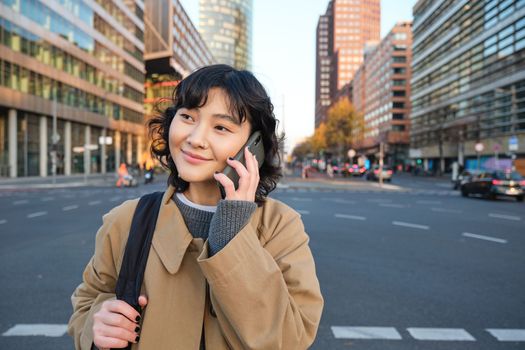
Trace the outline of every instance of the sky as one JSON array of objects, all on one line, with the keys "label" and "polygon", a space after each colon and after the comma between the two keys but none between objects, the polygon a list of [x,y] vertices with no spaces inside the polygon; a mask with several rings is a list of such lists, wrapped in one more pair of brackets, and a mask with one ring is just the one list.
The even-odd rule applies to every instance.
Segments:
[{"label": "sky", "polygon": [[[324,14],[329,0],[253,0],[252,72],[266,88],[275,107],[275,114],[280,123],[280,129],[284,123],[286,138],[286,151],[291,152],[294,144],[307,136],[312,135],[314,130],[315,94],[315,59],[316,27],[320,15]],[[417,0],[381,0],[381,39],[385,36],[398,21],[412,20],[412,8]],[[198,0],[180,0],[182,5],[198,29]]]}]

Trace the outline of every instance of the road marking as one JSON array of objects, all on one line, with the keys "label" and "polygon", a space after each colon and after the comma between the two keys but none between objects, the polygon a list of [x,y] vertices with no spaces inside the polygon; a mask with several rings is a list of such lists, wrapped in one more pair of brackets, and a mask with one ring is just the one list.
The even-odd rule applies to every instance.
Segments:
[{"label": "road marking", "polygon": [[340,339],[378,339],[397,340],[401,340],[402,338],[398,331],[393,327],[348,327],[332,326],[331,329],[335,338]]},{"label": "road marking", "polygon": [[429,226],[417,224],[410,223],[398,221],[393,221],[392,223],[393,225],[406,227],[420,229],[425,230],[429,230]]},{"label": "road marking", "polygon": [[416,201],[416,203],[421,204],[440,204],[443,202],[439,201],[425,200],[420,200]]},{"label": "road marking", "polygon": [[525,329],[487,329],[485,330],[500,341],[525,342]]},{"label": "road marking", "polygon": [[101,201],[92,201],[87,204],[90,206],[97,205],[101,203]]},{"label": "road marking", "polygon": [[464,329],[444,328],[407,328],[407,330],[413,338],[419,340],[442,341],[476,341],[476,339],[466,331]]},{"label": "road marking", "polygon": [[516,221],[521,221],[521,217],[517,216],[508,215],[493,213],[489,213],[488,216],[490,217],[504,219]]},{"label": "road marking", "polygon": [[310,214],[310,212],[306,210],[297,210],[297,212],[301,214],[306,215]]},{"label": "road marking", "polygon": [[335,198],[321,198],[321,200],[335,202],[335,203],[348,204],[356,204],[356,201],[350,200],[341,199]]},{"label": "road marking", "polygon": [[79,208],[78,207],[78,205],[71,205],[69,206],[63,207],[62,209],[63,211],[67,211],[75,209]]},{"label": "road marking", "polygon": [[122,197],[118,196],[117,197],[113,197],[109,199],[109,201],[113,202],[116,201],[117,201]]},{"label": "road marking", "polygon": [[462,236],[473,238],[485,240],[495,242],[504,244],[507,243],[507,240],[493,237],[482,235],[475,234],[466,232],[465,232],[461,234],[464,235]]},{"label": "road marking", "polygon": [[310,198],[302,198],[296,197],[292,197],[288,199],[291,199],[289,200],[300,201],[312,201],[312,199]]},{"label": "road marking", "polygon": [[67,331],[67,324],[17,324],[2,334],[2,336],[38,336],[57,337],[61,337],[65,335]]},{"label": "road marking", "polygon": [[383,203],[379,203],[378,205],[382,207],[400,208],[407,208],[407,206],[405,205],[399,204]]},{"label": "road marking", "polygon": [[15,201],[14,200],[13,205],[17,205],[26,204],[30,201],[27,200],[17,200],[19,201]]},{"label": "road marking", "polygon": [[455,209],[437,208],[434,207],[430,209],[435,212],[453,213],[462,213],[462,211],[460,210]]},{"label": "road marking", "polygon": [[4,220],[0,220],[0,224],[4,224],[7,223],[7,220],[3,219]]},{"label": "road marking", "polygon": [[27,218],[32,218],[42,216],[47,214],[47,211],[40,211],[42,212],[38,212],[32,213],[27,215]]},{"label": "road marking", "polygon": [[367,202],[378,203],[389,203],[393,201],[389,199],[388,199],[367,199]]},{"label": "road marking", "polygon": [[353,215],[343,214],[334,214],[335,217],[340,218],[350,219],[357,220],[365,221],[366,219],[366,217]]}]

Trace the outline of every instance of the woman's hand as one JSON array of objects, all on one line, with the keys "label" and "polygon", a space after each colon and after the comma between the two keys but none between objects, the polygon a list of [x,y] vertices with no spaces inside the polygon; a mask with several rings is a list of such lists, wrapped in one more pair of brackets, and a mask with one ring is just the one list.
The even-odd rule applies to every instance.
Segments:
[{"label": "woman's hand", "polygon": [[[104,350],[112,348],[125,348],[128,344],[128,342],[135,343],[139,341],[140,327],[138,323],[140,320],[140,314],[131,306],[125,302],[120,300],[110,300],[103,303],[100,310],[93,316],[94,320],[93,327],[94,343],[100,350]],[[147,304],[147,298],[142,295],[139,298],[139,304],[143,309]]]},{"label": "woman's hand", "polygon": [[241,200],[254,202],[256,192],[260,179],[258,162],[255,156],[245,147],[244,151],[245,153],[246,167],[239,161],[228,158],[227,163],[236,170],[239,175],[239,186],[236,191],[233,181],[224,174],[222,173],[215,173],[214,176],[217,181],[221,183],[224,188],[226,195],[225,200]]}]

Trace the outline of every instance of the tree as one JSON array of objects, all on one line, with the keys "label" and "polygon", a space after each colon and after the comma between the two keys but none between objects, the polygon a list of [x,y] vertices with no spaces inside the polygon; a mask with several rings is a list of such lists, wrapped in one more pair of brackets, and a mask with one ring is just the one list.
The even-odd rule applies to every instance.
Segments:
[{"label": "tree", "polygon": [[313,151],[317,153],[327,148],[326,133],[326,123],[322,123],[318,126],[319,127],[315,129],[314,134],[311,138],[312,147]]},{"label": "tree", "polygon": [[344,97],[336,102],[332,107],[330,107],[327,113],[327,121],[325,134],[327,146],[336,152],[339,156],[343,157],[347,148],[349,148],[354,140],[354,136],[352,131],[358,127],[359,119],[352,106],[348,98]]}]

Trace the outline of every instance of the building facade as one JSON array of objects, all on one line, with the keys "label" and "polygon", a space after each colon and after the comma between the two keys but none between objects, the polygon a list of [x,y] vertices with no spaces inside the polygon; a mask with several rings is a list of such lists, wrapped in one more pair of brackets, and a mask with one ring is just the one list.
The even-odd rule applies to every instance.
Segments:
[{"label": "building facade", "polygon": [[331,0],[324,15],[320,16],[317,29],[317,45],[316,88],[315,127],[326,120],[326,113],[338,91],[351,82],[355,73],[363,61],[364,48],[368,42],[378,42],[380,38],[380,0]]},{"label": "building facade", "polygon": [[180,80],[202,66],[213,64],[215,61],[209,49],[182,6],[179,0],[145,0],[145,19],[146,29],[145,34],[146,42],[145,61],[147,73],[145,87],[146,96],[145,103],[147,117],[155,113],[164,105],[162,101],[169,103],[175,88]]},{"label": "building facade", "polygon": [[[442,1],[419,0],[414,7],[413,37],[411,139],[411,157],[428,170],[434,172],[448,172],[454,161],[467,168],[502,168],[515,167],[525,174],[525,0],[459,1],[446,0]],[[481,164],[476,163],[479,155]]]},{"label": "building facade", "polygon": [[390,166],[402,166],[409,162],[408,153],[409,148],[410,108],[411,44],[412,46],[411,22],[398,22],[379,44],[370,46],[365,49],[364,62],[355,75],[353,83],[354,87],[353,104],[355,109],[363,120],[364,130],[362,141],[356,144],[357,152],[375,161],[380,150],[380,144],[383,144],[384,163]]},{"label": "building facade", "polygon": [[252,43],[252,0],[200,0],[199,5],[199,31],[210,50],[217,63],[222,63],[230,65],[238,69],[251,69]]},{"label": "building facade", "polygon": [[8,177],[84,174],[113,172],[120,162],[135,164],[140,162],[144,147],[143,107],[145,70],[143,61],[144,41],[143,2],[139,0],[131,1],[31,0],[0,0],[0,176]]}]

